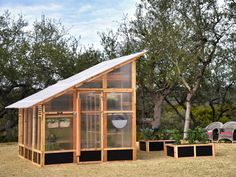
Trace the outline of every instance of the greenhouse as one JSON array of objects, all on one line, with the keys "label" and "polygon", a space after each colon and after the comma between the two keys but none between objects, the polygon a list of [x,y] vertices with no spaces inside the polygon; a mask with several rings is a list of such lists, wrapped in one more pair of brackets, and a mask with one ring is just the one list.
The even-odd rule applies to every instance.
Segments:
[{"label": "greenhouse", "polygon": [[9,106],[6,108],[16,108],[19,110],[18,143],[20,157],[27,159],[40,166],[65,163],[83,163],[100,162],[122,160],[136,160],[136,61],[139,57],[143,56],[145,52],[140,52],[132,55],[125,56],[111,60],[105,61],[57,83]]}]

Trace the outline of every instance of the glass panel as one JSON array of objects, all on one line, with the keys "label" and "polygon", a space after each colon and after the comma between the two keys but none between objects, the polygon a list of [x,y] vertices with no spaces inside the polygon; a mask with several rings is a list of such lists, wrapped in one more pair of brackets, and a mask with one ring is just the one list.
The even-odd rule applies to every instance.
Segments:
[{"label": "glass panel", "polygon": [[107,114],[107,147],[111,148],[122,147],[132,147],[132,114],[128,114],[122,113],[124,114]]},{"label": "glass panel", "polygon": [[82,93],[80,94],[81,106],[81,111],[100,111],[100,106],[101,102],[100,97],[100,93],[94,92],[90,92],[88,93]]},{"label": "glass panel", "polygon": [[35,134],[34,141],[35,139],[34,148],[38,149],[38,124],[39,126],[38,121],[38,107],[36,107],[35,110]]},{"label": "glass panel", "polygon": [[30,107],[30,109],[25,109],[25,113],[26,125],[25,129],[26,137],[26,146],[28,147],[32,147],[32,132],[33,126],[32,128],[33,124],[33,111]]},{"label": "glass panel", "polygon": [[96,79],[86,83],[78,87],[81,88],[102,88],[102,79],[100,78],[98,79]]},{"label": "glass panel", "polygon": [[80,94],[81,106],[81,148],[100,148],[101,146],[101,93],[95,92],[88,92]]},{"label": "glass panel", "polygon": [[41,148],[41,117],[39,117],[38,120],[38,148],[36,149],[40,150]]},{"label": "glass panel", "polygon": [[25,133],[24,131],[25,135],[25,144],[27,147],[28,143],[28,126],[29,128],[28,124],[29,124],[28,118],[28,114],[27,109],[24,109],[25,119]]},{"label": "glass panel", "polygon": [[29,109],[28,112],[29,110],[29,120],[30,122],[29,127],[30,125],[29,130],[29,146],[32,147],[32,143],[33,131],[33,109]]},{"label": "glass panel", "polygon": [[69,111],[73,111],[73,94],[65,94],[61,96],[56,98],[51,101],[47,103],[46,104],[45,106],[46,112],[58,112]]},{"label": "glass panel", "polygon": [[45,136],[45,149],[46,151],[59,150],[68,150],[73,149],[73,124],[72,118],[68,117],[56,118],[57,117],[54,118],[46,118],[46,124],[45,131],[46,129]]},{"label": "glass panel", "polygon": [[101,120],[100,113],[95,114],[93,113],[83,113],[85,114],[81,114],[81,148],[100,148],[101,146]]},{"label": "glass panel", "polygon": [[107,87],[110,88],[131,88],[132,86],[132,74],[131,70],[132,70],[131,64],[128,64],[111,72],[107,74]]},{"label": "glass panel", "polygon": [[21,139],[21,143],[24,144],[24,124],[25,120],[24,115],[24,109],[22,109],[22,115],[21,128],[21,135],[22,135]]},{"label": "glass panel", "polygon": [[128,110],[132,110],[132,93],[107,93],[107,111],[117,111]]}]

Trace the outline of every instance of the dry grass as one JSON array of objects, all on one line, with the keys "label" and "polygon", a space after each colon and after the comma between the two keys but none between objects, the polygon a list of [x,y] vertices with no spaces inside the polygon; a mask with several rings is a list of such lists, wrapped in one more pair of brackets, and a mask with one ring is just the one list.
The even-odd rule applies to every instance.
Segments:
[{"label": "dry grass", "polygon": [[15,176],[30,177],[36,177],[40,176],[49,177],[58,177],[62,176],[67,177],[72,177],[76,176],[81,177],[118,177],[122,176],[129,177],[145,176],[156,177],[175,176],[188,177],[197,176],[232,177],[236,177],[236,144],[216,144],[217,157],[214,159],[210,157],[192,158],[174,159],[170,157],[163,157],[163,152],[154,152],[150,153],[142,152],[138,152],[138,161],[114,162],[107,162],[107,163],[79,165],[73,164],[48,166],[43,168],[38,167],[29,162],[29,161],[18,158],[17,151],[17,144],[0,144],[0,176],[3,177]]}]

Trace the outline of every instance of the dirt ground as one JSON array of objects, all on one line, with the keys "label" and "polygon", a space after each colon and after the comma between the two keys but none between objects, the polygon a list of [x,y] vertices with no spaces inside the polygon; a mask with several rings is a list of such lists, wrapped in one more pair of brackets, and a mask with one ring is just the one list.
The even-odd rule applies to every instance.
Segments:
[{"label": "dirt ground", "polygon": [[191,177],[195,176],[206,177],[236,177],[236,143],[232,144],[229,143],[225,144],[224,143],[216,144],[216,158],[209,157],[193,158],[174,159],[170,157],[164,157],[162,152],[155,152],[147,153],[138,151],[138,156],[136,161],[111,162],[95,164],[86,164],[80,165],[72,164],[48,166],[41,168],[32,164],[29,160],[20,159],[17,154],[17,143],[10,143],[8,144],[0,144],[0,177],[9,177],[13,176],[18,177],[62,177],[121,177],[136,177],[140,176],[151,177]]}]

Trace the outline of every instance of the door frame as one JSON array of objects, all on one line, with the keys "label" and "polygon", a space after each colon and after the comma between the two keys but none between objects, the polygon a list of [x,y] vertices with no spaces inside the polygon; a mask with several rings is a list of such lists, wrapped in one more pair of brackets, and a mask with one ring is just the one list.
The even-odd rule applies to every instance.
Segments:
[{"label": "door frame", "polygon": [[[93,92],[100,93],[100,121],[101,121],[100,125],[100,129],[101,137],[100,136],[101,142],[101,147],[96,149],[101,150],[101,162],[104,161],[104,141],[106,141],[106,136],[105,138],[104,134],[106,130],[104,124],[104,94],[103,90],[93,90],[89,89],[87,90],[77,90],[76,93],[76,114],[77,114],[76,119],[76,152],[77,162],[79,163],[90,163],[88,162],[80,162],[79,159],[82,150],[81,147],[81,103],[80,94],[83,93],[91,93]],[[95,148],[89,148],[85,150],[84,151],[91,149],[91,151],[95,150]]]}]

